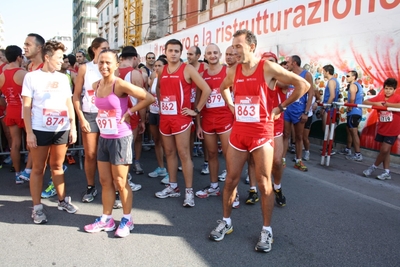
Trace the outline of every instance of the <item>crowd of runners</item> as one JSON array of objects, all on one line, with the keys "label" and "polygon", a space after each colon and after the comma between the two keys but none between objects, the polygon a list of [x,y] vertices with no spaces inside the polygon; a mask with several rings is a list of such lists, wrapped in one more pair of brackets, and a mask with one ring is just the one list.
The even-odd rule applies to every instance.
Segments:
[{"label": "crowd of runners", "polygon": [[[134,226],[132,217],[133,191],[141,190],[141,185],[133,182],[130,167],[138,174],[144,173],[139,161],[145,137],[150,137],[158,167],[147,175],[160,178],[165,187],[154,194],[158,198],[179,197],[184,194],[183,207],[195,207],[195,199],[222,195],[223,202],[222,217],[209,235],[210,240],[220,241],[234,230],[230,211],[240,206],[237,188],[242,170],[247,162],[249,191],[245,204],[261,203],[263,223],[259,239],[255,246],[256,251],[271,251],[273,239],[271,219],[274,202],[279,206],[287,205],[281,183],[288,151],[294,151],[294,168],[304,172],[308,170],[304,162],[310,160],[310,143],[308,139],[313,115],[319,103],[326,105],[320,111],[324,121],[333,114],[328,105],[338,101],[340,85],[332,65],[325,65],[322,71],[326,84],[322,99],[311,73],[302,67],[301,58],[294,54],[281,63],[273,52],[264,52],[260,58],[256,58],[257,38],[250,30],[239,30],[234,35],[232,45],[222,52],[216,43],[207,45],[201,61],[201,50],[194,46],[187,50],[187,64],[182,59],[183,46],[179,40],[171,39],[165,45],[165,54],[158,57],[151,51],[145,55],[146,62],[142,63],[134,46],[125,46],[120,53],[110,49],[107,40],[100,37],[95,38],[87,51],[80,50],[76,55],[64,55],[65,45],[56,41],[46,41],[39,34],[30,34],[26,37],[23,50],[14,44],[0,51],[0,77],[2,128],[10,149],[10,158],[4,161],[12,165],[16,184],[29,182],[33,205],[32,216],[33,222],[39,224],[48,222],[40,199],[58,196],[57,208],[74,214],[78,209],[66,193],[64,173],[68,167],[63,162],[74,163],[74,154],[67,152],[68,147],[76,142],[80,132],[84,153],[84,170],[87,186],[81,202],[91,203],[100,191],[96,186],[96,172],[101,186],[102,212],[98,219],[84,226],[85,232],[115,231],[116,237],[127,237]],[[384,172],[376,177],[381,180],[390,179],[390,150],[400,133],[399,112],[380,112],[376,141],[383,143],[376,162],[363,173],[368,177],[383,162]],[[341,151],[348,160],[362,161],[358,129],[362,114],[361,107],[348,107],[347,112],[347,146]],[[394,78],[388,78],[383,86],[385,92],[364,102],[372,105],[400,108],[400,96],[394,93],[398,83]],[[350,71],[346,77],[348,85],[348,103],[363,104],[363,91],[356,71]],[[210,176],[210,185],[200,190],[193,189],[194,168],[192,158],[199,153],[205,154],[201,174]],[[111,211],[121,207],[124,214],[117,228]],[[21,168],[21,149],[24,135],[28,152],[25,158],[25,168]],[[51,178],[43,189],[45,171],[47,166],[51,169]],[[226,169],[219,173],[220,151],[226,163]],[[185,183],[179,188],[177,178],[178,171],[182,171]],[[225,182],[222,191],[219,182]],[[225,63],[220,64],[224,53]]]}]

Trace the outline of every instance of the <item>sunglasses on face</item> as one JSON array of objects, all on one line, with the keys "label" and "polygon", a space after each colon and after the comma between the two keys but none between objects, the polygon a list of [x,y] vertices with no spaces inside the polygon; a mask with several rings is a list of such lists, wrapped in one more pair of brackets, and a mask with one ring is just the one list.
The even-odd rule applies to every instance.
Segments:
[{"label": "sunglasses on face", "polygon": [[155,59],[155,57],[149,57],[146,59]]}]

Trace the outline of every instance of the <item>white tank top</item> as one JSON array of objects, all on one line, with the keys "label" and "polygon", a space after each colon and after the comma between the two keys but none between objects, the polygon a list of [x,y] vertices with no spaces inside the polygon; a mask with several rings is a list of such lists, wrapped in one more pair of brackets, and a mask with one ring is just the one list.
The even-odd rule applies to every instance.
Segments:
[{"label": "white tank top", "polygon": [[[137,98],[133,97],[134,96],[129,96],[130,100],[132,104],[132,106],[135,106],[138,102]],[[127,73],[124,79],[126,81],[130,83],[131,83],[131,71]]]},{"label": "white tank top", "polygon": [[94,83],[98,81],[102,78],[102,76],[98,68],[98,67],[99,66],[92,61],[87,63],[86,64],[86,72],[84,78],[84,86],[83,84],[84,95],[82,99],[82,111],[85,112],[92,113],[96,113],[99,111],[98,110],[94,103],[94,89],[92,88],[93,84]]},{"label": "white tank top", "polygon": [[155,114],[159,114],[159,105],[157,97],[156,90],[157,82],[158,78],[156,77],[153,82],[152,85],[151,89],[151,93],[155,99],[155,102],[151,104],[149,109],[151,113]]}]

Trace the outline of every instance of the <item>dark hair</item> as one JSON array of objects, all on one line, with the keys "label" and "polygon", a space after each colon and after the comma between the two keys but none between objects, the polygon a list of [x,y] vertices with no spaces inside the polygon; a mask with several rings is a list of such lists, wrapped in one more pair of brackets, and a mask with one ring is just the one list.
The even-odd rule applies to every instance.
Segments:
[{"label": "dark hair", "polygon": [[[20,47],[13,45],[9,45],[11,46],[7,46],[7,48],[3,51],[5,51],[4,53],[7,60],[7,61],[11,63],[16,61],[18,57],[22,57],[22,50]],[[4,49],[0,49],[2,50]]]},{"label": "dark hair", "polygon": [[34,37],[35,38],[35,42],[37,46],[43,46],[45,43],[45,41],[43,37],[38,34],[34,33],[31,33],[26,36],[30,37]]},{"label": "dark hair", "polygon": [[387,78],[384,82],[383,87],[393,87],[395,90],[397,87],[398,83],[396,79],[392,78]]},{"label": "dark hair", "polygon": [[160,57],[155,61],[159,61],[163,63],[163,65],[167,65],[168,63],[166,59],[162,57]]},{"label": "dark hair", "polygon": [[358,75],[357,71],[352,70],[352,71],[349,72],[349,75],[351,72],[351,75],[355,77],[356,81],[358,79]]},{"label": "dark hair", "polygon": [[69,62],[71,66],[74,66],[76,62],[76,58],[75,55],[71,54],[70,54],[68,55],[67,55]]},{"label": "dark hair", "polygon": [[301,60],[299,56],[297,55],[292,55],[291,57],[293,62],[295,62],[297,66],[301,66]]},{"label": "dark hair", "polygon": [[125,46],[122,50],[120,56],[120,57],[126,59],[124,58],[129,58],[138,57],[138,54],[136,48],[132,46]]},{"label": "dark hair", "polygon": [[148,52],[148,54],[147,52],[145,56],[147,60],[147,56],[150,54],[153,54],[155,57],[155,53],[153,52]]},{"label": "dark hair", "polygon": [[95,55],[94,54],[93,48],[94,49],[96,49],[100,47],[102,43],[107,42],[107,43],[109,42],[105,39],[101,37],[97,37],[92,41],[91,46],[88,47],[88,53],[91,59],[92,60],[93,60]]},{"label": "dark hair", "polygon": [[53,56],[54,52],[58,50],[62,50],[64,52],[66,49],[63,43],[56,41],[47,41],[44,45],[42,50],[43,52],[43,59],[44,61],[44,56],[47,55],[50,57]]},{"label": "dark hair", "polygon": [[334,67],[330,64],[326,65],[322,68],[325,70],[325,71],[331,75],[335,74],[334,73]]},{"label": "dark hair", "polygon": [[376,90],[372,89],[371,89],[367,92],[371,94],[369,95],[376,95]]},{"label": "dark hair", "polygon": [[107,50],[102,50],[99,55],[100,56],[102,54],[107,53],[111,53],[115,55],[115,58],[117,63],[119,62],[118,57],[118,52],[115,51],[111,49],[105,49]]},{"label": "dark hair", "polygon": [[195,46],[195,54],[197,55],[201,55],[201,51],[199,47],[197,46]]},{"label": "dark hair", "polygon": [[167,51],[168,45],[178,45],[180,46],[180,50],[181,52],[183,50],[183,46],[181,42],[179,40],[175,39],[171,39],[167,41],[165,45],[165,48]]},{"label": "dark hair", "polygon": [[250,45],[253,43],[255,44],[255,49],[257,46],[257,39],[253,32],[249,30],[243,29],[236,31],[233,36],[233,37],[237,37],[242,35],[244,34],[246,35],[245,38],[247,44]]},{"label": "dark hair", "polygon": [[85,51],[81,49],[82,50],[80,50],[76,53],[82,53],[83,57],[85,57],[86,53]]},{"label": "dark hair", "polygon": [[287,61],[283,61],[280,63],[278,63],[282,66],[286,66],[287,65]]}]

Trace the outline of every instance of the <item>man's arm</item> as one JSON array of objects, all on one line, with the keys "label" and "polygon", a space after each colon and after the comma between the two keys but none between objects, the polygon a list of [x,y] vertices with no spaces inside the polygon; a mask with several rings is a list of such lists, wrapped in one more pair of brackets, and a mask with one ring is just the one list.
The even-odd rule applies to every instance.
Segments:
[{"label": "man's arm", "polygon": [[336,84],[335,80],[331,79],[330,81],[329,79],[328,86],[330,94],[329,98],[326,104],[332,104],[332,103],[336,96]]},{"label": "man's arm", "polygon": [[[188,76],[188,78],[194,82],[199,90],[201,91],[201,95],[197,105],[195,108],[196,108],[200,111],[204,106],[208,98],[211,93],[211,90],[207,83],[204,80],[193,66],[189,65],[187,65],[184,70],[185,74],[185,78],[187,81],[186,77]],[[198,114],[189,114],[190,112],[185,115],[197,116],[196,115]]]},{"label": "man's arm", "polygon": [[223,98],[228,107],[234,115],[234,104],[232,99],[231,94],[230,88],[233,84],[234,79],[236,70],[236,66],[232,67],[227,69],[227,74],[220,86],[220,91]]}]

